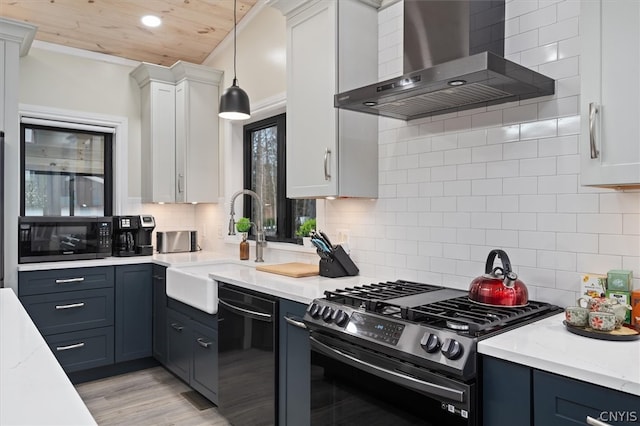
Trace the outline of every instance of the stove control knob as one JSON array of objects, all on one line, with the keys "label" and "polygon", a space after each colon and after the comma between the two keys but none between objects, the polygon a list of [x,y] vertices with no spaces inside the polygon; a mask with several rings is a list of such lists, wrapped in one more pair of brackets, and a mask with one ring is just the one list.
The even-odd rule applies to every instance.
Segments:
[{"label": "stove control knob", "polygon": [[460,357],[463,353],[463,348],[461,344],[457,341],[453,339],[446,339],[442,346],[441,351],[445,357],[449,359],[454,360]]},{"label": "stove control knob", "polygon": [[317,304],[313,302],[309,309],[309,314],[314,318],[318,318],[320,315],[320,311],[321,307]]},{"label": "stove control knob", "polygon": [[333,312],[332,318],[335,324],[341,327],[345,325],[348,322],[349,318],[347,314],[343,311],[339,309]]},{"label": "stove control knob", "polygon": [[430,333],[426,332],[422,338],[420,343],[422,347],[425,351],[429,353],[433,353],[437,351],[440,347],[440,342],[437,335]]},{"label": "stove control knob", "polygon": [[325,307],[325,308],[322,313],[322,317],[325,322],[330,322],[332,321],[332,317],[333,311],[331,307]]}]

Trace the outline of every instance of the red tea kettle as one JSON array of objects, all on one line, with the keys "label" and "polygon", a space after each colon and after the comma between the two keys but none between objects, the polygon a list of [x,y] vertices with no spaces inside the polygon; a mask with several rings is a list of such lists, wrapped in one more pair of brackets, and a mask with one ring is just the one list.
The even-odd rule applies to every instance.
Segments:
[{"label": "red tea kettle", "polygon": [[[484,275],[476,278],[472,282],[469,289],[469,299],[474,302],[492,306],[515,307],[520,307],[528,305],[528,290],[524,284],[511,269],[511,265],[507,255],[504,251],[497,249],[493,249],[489,254],[486,262]],[[500,259],[502,266],[493,267],[496,256]]]}]

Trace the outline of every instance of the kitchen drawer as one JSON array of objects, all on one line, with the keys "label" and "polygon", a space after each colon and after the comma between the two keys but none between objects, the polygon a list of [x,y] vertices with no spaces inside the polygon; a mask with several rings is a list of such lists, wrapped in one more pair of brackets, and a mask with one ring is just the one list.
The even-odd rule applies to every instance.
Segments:
[{"label": "kitchen drawer", "polygon": [[112,364],[114,363],[114,332],[113,327],[104,327],[95,329],[45,336],[47,343],[63,368],[67,372],[72,372]]},{"label": "kitchen drawer", "polygon": [[114,291],[111,287],[101,289],[87,290],[46,294],[21,297],[20,300],[39,330],[43,336],[93,328],[112,326],[114,322]]},{"label": "kitchen drawer", "polygon": [[19,297],[24,296],[76,290],[84,290],[110,287],[114,287],[114,268],[110,266],[103,267],[79,268],[41,271],[33,271],[19,272],[18,282]]}]

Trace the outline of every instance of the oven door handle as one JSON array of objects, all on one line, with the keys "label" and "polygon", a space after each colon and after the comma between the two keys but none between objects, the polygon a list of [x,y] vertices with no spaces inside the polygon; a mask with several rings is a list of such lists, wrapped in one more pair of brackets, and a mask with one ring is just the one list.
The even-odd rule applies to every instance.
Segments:
[{"label": "oven door handle", "polygon": [[312,336],[310,336],[311,343],[314,348],[325,355],[344,363],[367,372],[384,379],[405,387],[427,394],[435,395],[459,402],[464,402],[465,392],[461,390],[454,389],[436,384],[423,381],[413,377],[380,367],[358,359],[335,348],[333,348],[319,341]]}]

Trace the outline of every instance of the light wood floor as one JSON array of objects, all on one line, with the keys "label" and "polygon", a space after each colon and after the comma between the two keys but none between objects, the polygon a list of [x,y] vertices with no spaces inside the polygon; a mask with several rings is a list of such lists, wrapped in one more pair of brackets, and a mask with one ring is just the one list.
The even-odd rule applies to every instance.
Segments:
[{"label": "light wood floor", "polygon": [[162,367],[155,367],[144,370],[77,385],[76,389],[99,425],[202,425],[225,426],[230,425],[217,411],[215,406],[200,411],[180,393],[191,391],[189,387]]}]

